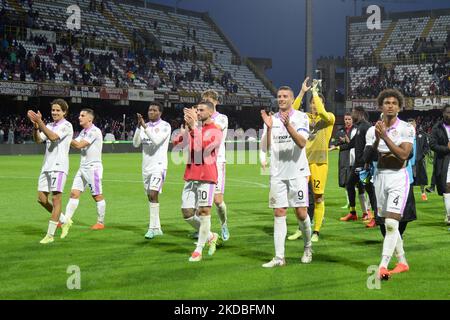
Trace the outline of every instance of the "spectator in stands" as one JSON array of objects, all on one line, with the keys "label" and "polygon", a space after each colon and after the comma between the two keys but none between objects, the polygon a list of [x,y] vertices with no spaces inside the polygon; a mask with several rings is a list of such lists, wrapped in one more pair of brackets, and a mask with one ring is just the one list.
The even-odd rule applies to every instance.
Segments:
[{"label": "spectator in stands", "polygon": [[4,140],[4,132],[3,127],[0,127],[0,144],[3,144]]},{"label": "spectator in stands", "polygon": [[8,139],[7,144],[14,144],[15,138],[14,140],[15,132],[15,127],[11,124],[8,131]]},{"label": "spectator in stands", "polygon": [[113,134],[109,131],[108,130],[104,138],[104,141],[108,141],[112,142],[116,141],[114,134]]}]

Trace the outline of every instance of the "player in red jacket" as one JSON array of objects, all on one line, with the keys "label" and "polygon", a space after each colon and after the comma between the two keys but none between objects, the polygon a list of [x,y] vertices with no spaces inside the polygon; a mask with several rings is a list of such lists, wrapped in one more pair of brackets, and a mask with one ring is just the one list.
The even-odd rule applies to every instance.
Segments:
[{"label": "player in red jacket", "polygon": [[[199,231],[199,235],[196,249],[192,254],[188,261],[195,262],[202,260],[202,249],[207,242],[209,246],[208,255],[214,255],[219,234],[211,232],[211,219],[210,214],[214,196],[215,185],[218,179],[217,168],[217,157],[222,136],[222,132],[218,126],[212,121],[211,117],[214,111],[214,107],[210,102],[202,101],[197,106],[197,108],[184,109],[184,119],[186,123],[186,129],[182,128],[179,135],[175,137],[173,142],[175,146],[188,140],[189,142],[189,157],[184,176],[185,183],[182,195],[182,212],[185,220],[196,229]],[[197,207],[198,216],[194,215]]]}]

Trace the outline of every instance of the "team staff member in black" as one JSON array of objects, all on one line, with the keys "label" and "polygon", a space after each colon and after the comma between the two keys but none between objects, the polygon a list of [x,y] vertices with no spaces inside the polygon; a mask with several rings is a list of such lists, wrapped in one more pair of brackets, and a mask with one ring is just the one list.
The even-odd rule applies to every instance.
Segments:
[{"label": "team staff member in black", "polygon": [[[372,125],[367,121],[368,115],[362,106],[357,106],[353,108],[352,115],[353,123],[357,126],[357,131],[355,135],[349,143],[341,146],[339,150],[349,150],[355,147],[355,161],[347,181],[346,186],[351,210],[349,214],[341,218],[341,221],[357,220],[357,216],[355,208],[355,199],[356,197],[355,186],[358,186],[360,194],[365,190],[369,196],[371,207],[375,212],[375,217],[377,212],[376,198],[373,184],[369,182],[364,186],[360,183],[359,172],[364,169],[365,164],[363,158],[364,151],[366,144],[366,135],[367,131]],[[370,228],[376,227],[376,223],[374,217],[372,216],[369,222],[366,226]]]},{"label": "team staff member in black", "polygon": [[416,150],[415,155],[416,157],[414,165],[413,163],[414,185],[416,186],[420,186],[421,192],[421,197],[423,201],[427,201],[427,196],[425,192],[425,188],[428,184],[428,178],[426,168],[426,156],[430,150],[429,147],[428,137],[426,133],[421,130],[420,125],[417,129],[416,122],[414,119],[409,119],[408,122],[412,124],[416,129]]},{"label": "team staff member in black", "polygon": [[433,172],[435,173],[436,185],[439,196],[443,194],[446,211],[446,221],[447,225],[450,225],[450,176],[449,172],[450,158],[450,105],[446,105],[443,109],[443,121],[439,121],[433,128],[430,140],[430,147],[435,153],[435,158]]},{"label": "team staff member in black", "polygon": [[[354,149],[348,150],[341,150],[338,148],[333,148],[333,146],[330,149],[330,150],[339,149],[338,167],[338,183],[339,187],[346,189],[346,183],[350,174],[351,166],[353,165],[355,156]],[[357,130],[352,121],[351,113],[347,112],[344,117],[344,126],[336,132],[333,145],[335,146],[339,147],[344,144],[349,143],[351,139],[355,135]],[[343,208],[347,208],[349,204],[347,194],[347,204]]]}]

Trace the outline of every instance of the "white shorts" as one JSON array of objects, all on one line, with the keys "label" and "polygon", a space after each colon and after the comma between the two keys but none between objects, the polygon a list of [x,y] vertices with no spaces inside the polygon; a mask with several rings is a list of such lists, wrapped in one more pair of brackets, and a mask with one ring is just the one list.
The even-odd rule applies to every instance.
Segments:
[{"label": "white shorts", "polygon": [[214,191],[215,185],[212,183],[208,183],[196,181],[186,181],[184,187],[182,195],[182,209],[189,209],[201,207],[211,207],[213,202],[214,196]]},{"label": "white shorts", "polygon": [[290,207],[294,208],[303,207],[309,207],[308,181],[308,177],[297,177],[297,178],[286,180],[271,178],[270,182],[269,203],[269,208],[286,208]]},{"label": "white shorts", "polygon": [[94,166],[87,168],[79,168],[74,178],[72,186],[72,190],[78,190],[84,193],[86,186],[89,186],[91,193],[91,195],[96,196],[102,194],[102,186],[103,166]]},{"label": "white shorts", "polygon": [[45,192],[63,192],[64,188],[67,178],[67,174],[63,172],[59,171],[52,171],[48,172],[42,172],[39,177],[38,187],[38,191]]},{"label": "white shorts", "polygon": [[377,202],[378,212],[378,216],[384,217],[386,212],[396,213],[402,215],[406,205],[410,186],[409,177],[406,169],[405,168],[398,170],[377,170],[376,176],[374,178],[374,184]]},{"label": "white shorts", "polygon": [[447,170],[447,174],[446,183],[450,183],[450,162]]},{"label": "white shorts", "polygon": [[226,167],[226,163],[217,163],[218,179],[217,183],[215,187],[215,194],[224,194],[225,187]]},{"label": "white shorts", "polygon": [[152,173],[148,175],[143,175],[143,180],[145,192],[148,194],[152,191],[157,191],[162,194],[162,188],[165,180],[166,174],[166,170],[162,170],[164,171],[160,173]]}]

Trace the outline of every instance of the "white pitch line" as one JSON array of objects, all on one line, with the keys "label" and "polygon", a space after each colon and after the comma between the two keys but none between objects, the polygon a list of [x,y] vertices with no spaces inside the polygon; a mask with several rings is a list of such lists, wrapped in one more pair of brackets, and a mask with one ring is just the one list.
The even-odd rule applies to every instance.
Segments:
[{"label": "white pitch line", "polygon": [[244,182],[248,184],[256,186],[262,188],[268,188],[268,185],[256,182],[243,180],[230,178],[225,179],[229,181],[240,182]]},{"label": "white pitch line", "polygon": [[[239,182],[239,184],[228,184],[228,186],[238,187],[242,187],[242,183],[246,184],[246,187],[253,188],[268,188],[268,186],[263,184],[251,181],[227,178],[226,180],[235,182]],[[137,183],[141,184],[143,180],[136,180],[116,179],[103,179],[104,182],[112,182],[133,183]],[[17,179],[34,180],[38,180],[38,177],[22,176],[0,176],[0,179]],[[179,182],[166,181],[163,183],[167,184],[178,185],[184,185],[184,182]]]}]

